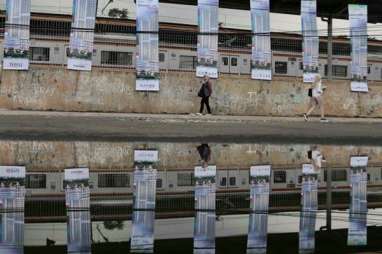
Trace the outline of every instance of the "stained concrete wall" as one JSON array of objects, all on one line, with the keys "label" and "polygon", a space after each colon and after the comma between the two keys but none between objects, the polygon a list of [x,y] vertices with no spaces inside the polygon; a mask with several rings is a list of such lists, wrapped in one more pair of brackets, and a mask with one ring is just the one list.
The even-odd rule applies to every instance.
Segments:
[{"label": "stained concrete wall", "polygon": [[[22,141],[0,141],[0,165],[25,165],[28,171],[56,172],[71,167],[89,167],[92,172],[99,171],[124,171],[133,169],[133,159],[134,149],[153,148],[159,150],[159,157],[158,170],[181,170],[190,169],[199,164],[199,155],[196,148],[199,144],[187,143],[137,143],[115,142],[111,143],[101,142],[86,142]],[[246,169],[255,164],[272,164],[274,168],[281,168],[300,169],[302,163],[308,163],[307,152],[311,149],[309,145],[244,144],[243,144],[210,144],[211,150],[211,164],[216,164],[218,169]],[[327,161],[326,167],[349,167],[350,156],[360,154],[369,156],[369,166],[382,166],[382,147],[329,146],[319,146]]]},{"label": "stained concrete wall", "polygon": [[[196,95],[200,85],[198,80],[193,72],[161,72],[161,91],[156,93],[135,92],[135,76],[133,70],[116,70],[95,68],[90,72],[84,72],[70,71],[61,66],[41,66],[33,65],[29,71],[1,71],[0,98],[0,108],[11,109],[68,111],[146,113],[172,113],[176,114],[197,112],[199,107],[199,99]],[[211,102],[214,112],[218,114],[241,115],[294,116],[301,114],[305,111],[309,100],[307,93],[309,86],[301,82],[301,78],[283,77],[275,77],[272,82],[250,80],[249,75],[221,75],[218,81],[213,82],[214,92]],[[328,88],[325,97],[325,105],[327,114],[331,116],[352,117],[358,116],[365,117],[382,117],[382,82],[369,82],[370,92],[366,94],[351,93],[349,81],[336,80],[326,84]]]}]

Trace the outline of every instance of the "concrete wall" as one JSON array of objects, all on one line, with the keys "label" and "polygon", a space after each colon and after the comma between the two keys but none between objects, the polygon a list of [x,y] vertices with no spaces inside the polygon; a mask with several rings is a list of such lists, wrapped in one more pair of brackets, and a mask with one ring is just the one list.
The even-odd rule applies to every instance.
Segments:
[{"label": "concrete wall", "polygon": [[[0,141],[0,165],[25,165],[28,171],[56,172],[71,167],[89,167],[92,172],[101,171],[119,171],[132,170],[134,149],[153,148],[159,150],[159,157],[158,170],[188,170],[199,164],[199,155],[196,148],[199,144],[187,143],[137,143],[115,142],[111,143],[101,142],[72,142],[18,141]],[[211,164],[216,164],[218,169],[246,169],[255,164],[272,164],[274,168],[282,168],[300,169],[302,163],[309,163],[306,152],[311,149],[309,145],[244,144],[210,144],[211,150]],[[339,167],[348,168],[350,163],[350,156],[360,154],[369,156],[369,166],[382,166],[382,147],[329,146],[318,146],[326,158],[328,167]]]},{"label": "concrete wall", "polygon": [[[133,70],[116,70],[95,68],[90,72],[84,72],[70,71],[61,66],[39,66],[33,65],[29,71],[1,71],[0,98],[0,108],[11,109],[38,110],[102,112],[171,113],[175,114],[197,112],[199,107],[199,99],[196,95],[200,85],[198,80],[193,72],[162,72],[161,91],[156,93],[135,92],[135,76]],[[283,77],[275,77],[272,82],[253,81],[246,75],[221,75],[218,81],[213,81],[214,93],[211,102],[214,112],[218,114],[243,115],[292,116],[302,114],[306,109],[308,101],[307,90],[309,86],[301,82],[301,78]],[[325,97],[325,105],[327,114],[331,116],[353,117],[357,116],[366,117],[382,117],[382,82],[370,82],[370,92],[366,94],[351,93],[349,81],[336,80],[329,84],[325,82],[328,87]]]}]

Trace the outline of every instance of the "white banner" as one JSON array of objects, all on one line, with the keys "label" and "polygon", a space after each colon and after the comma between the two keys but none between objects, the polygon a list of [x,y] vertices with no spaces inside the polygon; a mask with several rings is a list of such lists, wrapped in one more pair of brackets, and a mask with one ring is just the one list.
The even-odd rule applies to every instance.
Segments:
[{"label": "white banner", "polygon": [[314,171],[314,166],[311,164],[303,164],[302,169],[303,174],[316,174],[315,169]]},{"label": "white banner", "polygon": [[25,178],[26,174],[26,172],[25,167],[15,166],[0,166],[0,178]]},{"label": "white banner", "polygon": [[195,177],[215,177],[216,175],[216,166],[209,166],[204,168],[199,166],[200,167],[195,167]]},{"label": "white banner", "polygon": [[206,75],[212,78],[218,78],[218,33],[219,29],[218,20],[219,0],[198,0],[198,21],[199,31],[197,49],[198,62],[196,72],[197,77],[202,77]]},{"label": "white banner", "polygon": [[366,167],[368,164],[368,156],[353,156],[352,158],[351,156],[350,163],[351,167]]},{"label": "white banner", "polygon": [[75,168],[71,169],[65,169],[64,175],[64,179],[68,181],[75,180],[84,180],[89,179],[89,169],[87,168]]},{"label": "white banner", "polygon": [[154,163],[159,161],[159,152],[156,150],[135,150],[134,153],[134,161],[137,162],[147,162]]},{"label": "white banner", "polygon": [[254,34],[252,37],[252,48],[251,71],[251,79],[268,80],[272,80],[272,55],[271,46],[270,25],[269,0],[251,0],[251,11],[252,31]]},{"label": "white banner", "polygon": [[3,69],[12,70],[28,70],[29,66],[29,58],[30,36],[30,16],[31,0],[6,0],[6,20],[4,36],[4,46]]},{"label": "white banner", "polygon": [[94,45],[94,33],[96,16],[97,6],[97,0],[73,0],[72,15],[73,17],[69,48],[67,54],[68,58],[67,67],[68,69],[75,70],[90,71],[92,66],[92,57]]},{"label": "white banner", "polygon": [[136,91],[159,91],[160,87],[159,80],[160,80],[159,63],[159,37],[158,33],[159,29],[159,5],[158,0],[137,0],[136,5],[137,19],[136,17],[137,29],[137,43],[136,66]]},{"label": "white banner", "polygon": [[367,9],[367,5],[358,5],[350,4],[348,7],[349,13],[350,33],[352,49],[351,76],[351,91],[358,92],[368,92],[367,78],[368,72],[367,58],[368,54],[368,45],[367,24],[368,16]]},{"label": "white banner", "polygon": [[256,176],[270,176],[271,172],[271,166],[269,165],[261,165],[257,166],[252,166],[250,169],[250,175],[255,177]]},{"label": "white banner", "polygon": [[301,0],[301,18],[302,22],[303,44],[303,78],[304,82],[308,83],[312,83],[315,77],[319,72],[319,40],[317,28],[317,5],[316,0]]}]

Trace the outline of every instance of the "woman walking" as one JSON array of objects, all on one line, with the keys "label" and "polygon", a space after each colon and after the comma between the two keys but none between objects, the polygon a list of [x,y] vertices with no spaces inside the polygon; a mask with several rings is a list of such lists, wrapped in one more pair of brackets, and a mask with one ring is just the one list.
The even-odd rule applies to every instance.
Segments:
[{"label": "woman walking", "polygon": [[315,110],[317,106],[320,108],[321,113],[321,117],[320,121],[323,122],[328,122],[328,121],[325,117],[324,111],[323,98],[324,87],[322,85],[321,77],[318,73],[315,77],[312,88],[309,89],[308,95],[311,97],[308,111],[303,115],[306,122],[307,121],[309,120],[309,115]]},{"label": "woman walking", "polygon": [[198,96],[201,97],[201,101],[200,110],[198,114],[198,115],[202,115],[204,110],[204,105],[206,105],[207,110],[208,114],[211,114],[211,109],[209,103],[209,97],[211,96],[212,92],[212,85],[209,77],[208,76],[204,76],[202,83],[202,85],[199,91]]}]

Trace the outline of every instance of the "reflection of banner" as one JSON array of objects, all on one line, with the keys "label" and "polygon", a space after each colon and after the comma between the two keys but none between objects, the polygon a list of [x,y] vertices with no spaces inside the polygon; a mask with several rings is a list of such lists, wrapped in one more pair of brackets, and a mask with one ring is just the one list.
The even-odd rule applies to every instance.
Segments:
[{"label": "reflection of banner", "polygon": [[302,207],[300,217],[299,242],[299,253],[313,253],[315,246],[315,234],[316,214],[318,206],[317,198],[317,194],[318,182],[317,183],[318,174],[315,172],[313,167],[311,166],[304,165],[302,175],[301,198],[301,203]]},{"label": "reflection of banner", "polygon": [[368,17],[367,10],[367,5],[356,5],[350,4],[348,8],[349,12],[350,32],[352,48],[351,79],[351,90],[355,92],[368,92],[367,76],[368,72],[367,58],[368,50],[367,22]]},{"label": "reflection of banner", "polygon": [[208,166],[207,168],[199,167],[195,167],[195,204],[196,216],[194,224],[194,253],[198,253],[211,254],[215,253],[215,226],[216,214],[215,209],[216,173],[216,166]]},{"label": "reflection of banner", "polygon": [[68,221],[67,239],[68,253],[91,253],[91,232],[90,209],[90,200],[89,177],[89,170],[86,168],[82,168],[78,169],[65,169],[64,183]]},{"label": "reflection of banner", "polygon": [[366,169],[367,165],[368,157],[351,157],[351,172],[350,176],[351,188],[351,205],[349,211],[349,218],[348,241],[348,245],[356,246],[359,245],[367,245],[367,173]]},{"label": "reflection of banner", "polygon": [[89,71],[91,70],[93,49],[94,35],[95,21],[97,6],[97,0],[73,0],[73,6],[72,13],[73,17],[72,26],[70,37],[70,43],[68,51],[68,64],[67,68],[74,70],[82,70]]},{"label": "reflection of banner", "polygon": [[146,168],[141,168],[137,167],[134,173],[133,200],[133,215],[132,222],[131,245],[131,253],[153,253],[154,243],[154,233],[155,211],[156,187],[157,169],[152,169],[151,165]]},{"label": "reflection of banner", "polygon": [[0,244],[0,253],[11,254],[22,254],[24,246],[24,212],[25,190],[24,182],[25,180],[25,167],[0,167]]},{"label": "reflection of banner", "polygon": [[4,37],[4,48],[3,69],[16,70],[28,70],[29,66],[29,60],[30,34],[29,30],[30,22],[30,14],[31,0],[6,0],[6,21]]},{"label": "reflection of banner", "polygon": [[315,75],[319,73],[319,41],[317,27],[316,16],[317,10],[317,5],[316,0],[301,0],[301,16],[302,22],[303,44],[303,76],[304,82],[313,83]]},{"label": "reflection of banner", "polygon": [[252,30],[254,34],[252,38],[252,58],[251,73],[252,79],[268,80],[272,80],[272,54],[271,50],[270,27],[269,0],[251,0],[251,8]]},{"label": "reflection of banner", "polygon": [[255,254],[266,253],[267,247],[267,238],[269,197],[269,193],[270,189],[269,184],[271,170],[271,166],[267,165],[263,166],[257,166],[251,167],[250,174],[250,203],[251,211],[249,223],[249,229],[247,247],[247,254]]},{"label": "reflection of banner", "polygon": [[159,45],[158,32],[159,30],[158,7],[159,9],[158,0],[137,0],[137,41],[136,70],[136,91],[159,91],[159,81],[160,77],[159,68]]},{"label": "reflection of banner", "polygon": [[198,20],[199,30],[197,50],[198,59],[198,63],[196,73],[197,77],[202,77],[206,75],[212,78],[218,78],[218,33],[219,28],[218,23],[218,18],[219,0],[198,0]]}]

